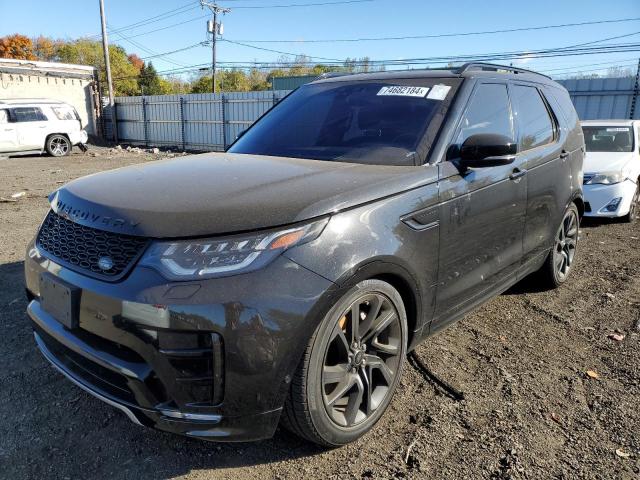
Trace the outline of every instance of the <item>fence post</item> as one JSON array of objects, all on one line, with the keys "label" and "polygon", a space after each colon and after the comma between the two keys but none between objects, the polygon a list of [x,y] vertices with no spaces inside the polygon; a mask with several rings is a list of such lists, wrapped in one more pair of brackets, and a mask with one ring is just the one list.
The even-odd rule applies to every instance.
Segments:
[{"label": "fence post", "polygon": [[226,106],[227,102],[226,98],[222,92],[221,97],[221,101],[222,127],[223,151],[225,151],[227,146],[226,121]]},{"label": "fence post", "polygon": [[182,151],[185,151],[186,147],[185,140],[185,132],[184,109],[184,97],[180,97],[179,102],[179,115],[181,131],[181,137]]},{"label": "fence post", "polygon": [[630,109],[630,113],[629,117],[632,121],[635,116],[635,112],[636,108],[637,100],[640,90],[640,59],[639,59],[636,73],[634,87],[633,92]]},{"label": "fence post", "polygon": [[275,90],[272,94],[272,106],[275,106],[278,101],[276,95]]},{"label": "fence post", "polygon": [[116,144],[119,143],[118,127],[117,120],[117,108],[118,104],[117,101],[114,101],[113,107],[111,110],[111,115],[112,133],[113,139]]},{"label": "fence post", "polygon": [[144,142],[145,146],[148,146],[148,132],[147,117],[146,102],[146,98],[144,97],[143,96],[142,101],[143,118],[144,136]]}]

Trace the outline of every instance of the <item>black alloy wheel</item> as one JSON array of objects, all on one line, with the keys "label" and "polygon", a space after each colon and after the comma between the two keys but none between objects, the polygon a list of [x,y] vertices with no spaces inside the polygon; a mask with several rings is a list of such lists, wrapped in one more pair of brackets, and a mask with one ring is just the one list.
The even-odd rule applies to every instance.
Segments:
[{"label": "black alloy wheel", "polygon": [[340,427],[351,427],[366,420],[378,409],[393,386],[401,361],[400,355],[402,351],[402,332],[398,312],[389,299],[380,293],[369,293],[357,299],[339,318],[335,324],[324,358],[322,375],[323,395],[324,405],[331,419]]},{"label": "black alloy wheel", "polygon": [[574,209],[569,209],[565,214],[561,225],[557,233],[554,250],[553,259],[554,264],[559,281],[562,282],[567,278],[572,267],[576,251],[579,228],[579,221],[577,213]]},{"label": "black alloy wheel", "polygon": [[292,381],[281,419],[283,426],[304,439],[329,447],[344,445],[357,439],[371,429],[380,418],[388,406],[401,376],[407,345],[407,317],[401,295],[389,284],[380,280],[364,280],[350,288],[335,304],[320,322],[308,344]]}]

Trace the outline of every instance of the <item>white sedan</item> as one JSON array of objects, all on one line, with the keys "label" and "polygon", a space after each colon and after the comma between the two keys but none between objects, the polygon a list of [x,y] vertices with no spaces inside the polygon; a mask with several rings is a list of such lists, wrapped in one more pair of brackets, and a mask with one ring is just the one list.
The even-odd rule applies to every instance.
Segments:
[{"label": "white sedan", "polygon": [[585,216],[594,217],[622,217],[623,221],[631,222],[637,218],[640,199],[640,137],[639,133],[640,121],[624,120],[594,120],[582,122],[586,148],[586,155],[584,161],[584,180]]}]

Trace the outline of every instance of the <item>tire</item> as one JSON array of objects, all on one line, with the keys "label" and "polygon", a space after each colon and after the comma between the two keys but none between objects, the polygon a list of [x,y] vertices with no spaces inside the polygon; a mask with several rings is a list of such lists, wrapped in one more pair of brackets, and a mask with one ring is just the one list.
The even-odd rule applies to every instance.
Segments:
[{"label": "tire", "polygon": [[[336,447],[354,441],[369,431],[381,417],[388,406],[402,374],[407,342],[407,320],[405,308],[398,292],[388,283],[377,280],[365,280],[352,287],[326,315],[314,333],[293,378],[282,416],[281,422],[285,428],[304,439],[326,447]],[[353,328],[354,313],[359,320],[357,330]]]},{"label": "tire", "polygon": [[640,204],[640,178],[639,180],[634,195],[632,199],[630,210],[626,215],[622,217],[622,221],[626,223],[633,223],[638,217],[638,211],[640,207],[639,202]]},{"label": "tire", "polygon": [[63,135],[59,134],[54,134],[47,138],[45,147],[47,152],[50,156],[57,157],[62,157],[68,155],[71,151],[72,147],[71,143],[67,137]]},{"label": "tire", "polygon": [[579,213],[576,205],[572,203],[565,212],[561,223],[554,238],[554,244],[538,273],[544,286],[550,289],[556,289],[566,281],[570,273],[575,260],[579,231]]}]

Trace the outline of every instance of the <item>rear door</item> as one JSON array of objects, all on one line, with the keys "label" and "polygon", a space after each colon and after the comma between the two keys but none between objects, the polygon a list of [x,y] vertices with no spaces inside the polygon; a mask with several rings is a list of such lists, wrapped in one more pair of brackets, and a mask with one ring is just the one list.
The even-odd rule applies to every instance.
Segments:
[{"label": "rear door", "polygon": [[16,107],[11,109],[11,113],[17,133],[17,139],[20,150],[30,150],[43,149],[47,132],[48,120],[40,107]]},{"label": "rear door", "polygon": [[501,134],[515,140],[513,117],[506,83],[484,81],[476,84],[449,149],[448,160],[440,163],[440,252],[436,308],[433,327],[437,328],[475,305],[514,276],[520,264],[522,253],[522,240],[526,199],[526,179],[520,171],[521,161],[518,157],[511,165],[469,169],[461,173],[456,164],[458,149],[469,136],[482,133]]},{"label": "rear door", "polygon": [[0,109],[0,152],[12,152],[17,150],[17,135],[15,126],[16,125],[10,122],[9,111],[6,109]]},{"label": "rear door", "polygon": [[519,146],[519,154],[527,172],[527,184],[528,194],[526,210],[526,223],[523,244],[523,264],[537,261],[549,251],[572,191],[572,174],[568,157],[570,153],[562,148],[568,133],[559,127],[559,123],[546,98],[538,87],[532,84],[523,84],[517,83],[510,86],[516,121]]}]

